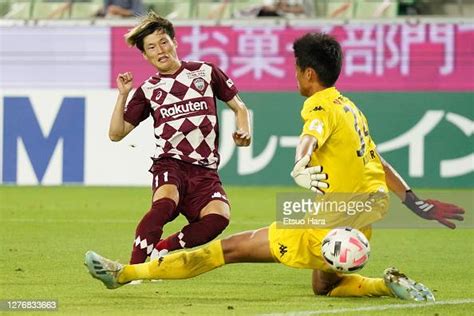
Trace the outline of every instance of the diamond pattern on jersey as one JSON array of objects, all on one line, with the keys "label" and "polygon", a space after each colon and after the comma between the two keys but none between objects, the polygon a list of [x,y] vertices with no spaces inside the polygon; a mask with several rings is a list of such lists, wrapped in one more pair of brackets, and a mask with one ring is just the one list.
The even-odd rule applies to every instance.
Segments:
[{"label": "diamond pattern on jersey", "polygon": [[194,151],[190,153],[189,156],[190,158],[196,160],[194,161],[198,161],[203,158],[202,157],[202,156],[195,151]]},{"label": "diamond pattern on jersey", "polygon": [[192,152],[194,148],[193,147],[188,140],[188,138],[186,137],[184,138],[174,147],[183,153],[187,153]]},{"label": "diamond pattern on jersey", "polygon": [[167,141],[166,141],[164,146],[163,149],[164,152],[170,152],[173,148],[173,146],[171,142]]},{"label": "diamond pattern on jersey", "polygon": [[207,167],[216,168],[218,159],[214,151],[216,139],[215,125],[216,121],[215,116],[205,115],[201,115],[188,118],[183,118],[172,121],[162,123],[159,127],[155,129],[155,134],[160,135],[160,139],[156,142],[157,148],[155,154],[155,158],[162,157],[171,157],[192,163],[201,165],[206,164]]},{"label": "diamond pattern on jersey", "polygon": [[208,134],[210,135],[205,136],[204,140],[205,140],[210,147],[213,148],[215,147],[216,134],[215,130],[213,130]]},{"label": "diamond pattern on jersey", "polygon": [[192,81],[193,80],[189,74],[190,72],[192,73],[193,71],[190,71],[186,69],[185,70],[178,74],[178,76],[176,76],[175,80],[189,87],[191,85]]},{"label": "diamond pattern on jersey", "polygon": [[203,96],[206,97],[214,97],[214,93],[211,86],[209,85],[206,90],[206,91]]},{"label": "diamond pattern on jersey", "polygon": [[201,126],[198,124],[193,124],[189,119],[185,118],[181,125],[180,130],[184,135],[187,135],[192,132],[195,131],[197,126]]},{"label": "diamond pattern on jersey", "polygon": [[161,137],[155,137],[156,139],[156,143],[155,141],[156,146],[157,146],[161,148],[163,148],[165,144],[166,140]]},{"label": "diamond pattern on jersey", "polygon": [[183,100],[177,97],[172,94],[168,93],[162,104],[165,105],[177,103],[182,101]]},{"label": "diamond pattern on jersey", "polygon": [[169,94],[174,96],[179,99],[180,99],[180,101],[184,99],[187,91],[189,90],[189,86],[182,83],[176,80],[175,80],[169,92]]},{"label": "diamond pattern on jersey", "polygon": [[192,148],[194,149],[198,147],[203,140],[204,142],[204,138],[200,130],[196,130],[196,129],[189,133],[187,139],[191,145]]},{"label": "diamond pattern on jersey", "polygon": [[200,98],[204,95],[191,88],[189,89],[188,89],[184,98],[185,99],[189,99],[187,100],[193,99]]},{"label": "diamond pattern on jersey", "polygon": [[203,115],[198,115],[200,116],[195,116],[187,118],[189,120],[196,126],[201,126],[203,124],[203,120],[207,118],[207,116]]},{"label": "diamond pattern on jersey", "polygon": [[189,63],[184,62],[184,67],[175,77],[157,75],[146,82],[142,87],[146,99],[150,100],[150,104],[153,110],[153,117],[155,121],[155,130],[156,146],[154,158],[169,157],[210,168],[216,169],[219,157],[217,151],[217,117],[214,91],[211,85],[213,67],[204,63],[193,62]]},{"label": "diamond pattern on jersey", "polygon": [[202,127],[201,130],[202,133],[204,137],[208,136],[212,131],[213,133],[214,127],[214,125],[206,116],[201,123],[200,126]]},{"label": "diamond pattern on jersey", "polygon": [[205,157],[208,157],[212,152],[211,148],[210,147],[204,139],[199,146],[195,149],[195,151]]},{"label": "diamond pattern on jersey", "polygon": [[167,122],[167,125],[169,125],[175,129],[175,130],[179,130],[182,124],[182,121],[185,119],[178,119],[176,120],[172,120]]},{"label": "diamond pattern on jersey", "polygon": [[[178,129],[179,128],[176,128],[167,123],[163,125],[163,130],[160,136],[166,140],[171,138],[174,134],[175,135]],[[172,120],[171,122],[168,123],[172,123]]]},{"label": "diamond pattern on jersey", "polygon": [[172,137],[172,139],[168,140],[168,143],[174,143],[179,144],[182,140],[186,138],[186,135],[179,133],[175,133]]}]

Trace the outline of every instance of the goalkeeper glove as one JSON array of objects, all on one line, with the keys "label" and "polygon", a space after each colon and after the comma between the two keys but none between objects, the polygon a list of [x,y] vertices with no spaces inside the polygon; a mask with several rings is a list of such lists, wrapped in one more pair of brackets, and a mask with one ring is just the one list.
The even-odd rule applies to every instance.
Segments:
[{"label": "goalkeeper glove", "polygon": [[456,220],[463,221],[464,219],[463,215],[465,212],[463,209],[456,205],[442,202],[441,201],[428,199],[429,200],[422,200],[417,197],[413,191],[409,190],[406,193],[405,199],[403,202],[406,206],[416,214],[421,217],[425,219],[432,220],[437,220],[441,224],[446,226],[452,229],[456,229],[456,225],[449,220]]},{"label": "goalkeeper glove", "polygon": [[290,174],[293,178],[296,184],[303,188],[308,189],[318,194],[324,194],[323,189],[327,189],[329,186],[329,184],[320,180],[328,180],[328,175],[322,172],[322,166],[307,167],[310,160],[310,155],[306,155],[297,162],[296,163],[291,173]]}]

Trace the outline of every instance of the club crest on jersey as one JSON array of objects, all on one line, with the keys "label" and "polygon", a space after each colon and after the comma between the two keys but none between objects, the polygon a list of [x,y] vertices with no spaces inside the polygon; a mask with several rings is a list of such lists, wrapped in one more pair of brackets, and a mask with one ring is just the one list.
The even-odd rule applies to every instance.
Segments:
[{"label": "club crest on jersey", "polygon": [[200,78],[196,78],[193,82],[195,87],[200,91],[202,92],[203,91],[205,87],[205,83],[204,79]]}]

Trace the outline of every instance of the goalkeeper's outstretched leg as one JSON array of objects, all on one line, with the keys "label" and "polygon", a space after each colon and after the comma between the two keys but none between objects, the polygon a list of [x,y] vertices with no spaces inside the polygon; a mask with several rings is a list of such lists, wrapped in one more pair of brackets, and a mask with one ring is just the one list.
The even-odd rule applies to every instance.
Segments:
[{"label": "goalkeeper's outstretched leg", "polygon": [[[281,262],[272,252],[269,237],[269,226],[257,230],[238,233],[221,240],[214,241],[201,248],[190,251],[179,251],[151,261],[147,263],[131,265],[123,265],[105,258],[91,251],[86,253],[85,263],[91,275],[102,282],[109,289],[115,289],[134,280],[169,279],[185,279],[194,277],[213,270],[226,264],[250,262]],[[421,283],[416,282],[394,268],[385,270],[384,278],[369,278],[356,274],[343,274],[313,269],[313,290],[316,295],[325,295],[337,297],[358,296],[389,296],[418,301],[434,301],[434,297],[431,291]],[[304,247],[310,246],[305,243]]]}]

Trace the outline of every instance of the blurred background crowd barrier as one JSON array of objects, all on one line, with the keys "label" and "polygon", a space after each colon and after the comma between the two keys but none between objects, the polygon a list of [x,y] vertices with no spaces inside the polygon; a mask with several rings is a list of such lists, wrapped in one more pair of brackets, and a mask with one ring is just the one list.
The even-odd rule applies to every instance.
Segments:
[{"label": "blurred background crowd barrier", "polygon": [[[151,9],[163,16],[173,19],[185,19],[220,20],[275,16],[287,18],[327,18],[350,19],[392,18],[399,16],[411,16],[415,15],[432,16],[473,17],[474,11],[474,1],[470,0],[298,0],[276,1],[266,0],[262,1],[248,0],[223,0],[219,1],[205,0],[0,0],[0,17],[4,19],[27,20],[60,19],[71,19],[114,18],[133,17]],[[116,7],[121,7],[129,12],[121,11]]]}]

